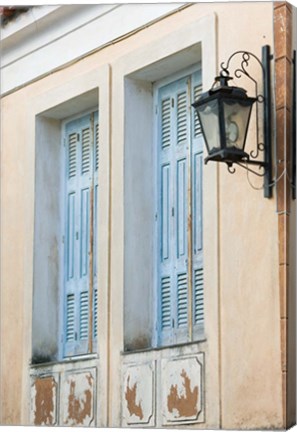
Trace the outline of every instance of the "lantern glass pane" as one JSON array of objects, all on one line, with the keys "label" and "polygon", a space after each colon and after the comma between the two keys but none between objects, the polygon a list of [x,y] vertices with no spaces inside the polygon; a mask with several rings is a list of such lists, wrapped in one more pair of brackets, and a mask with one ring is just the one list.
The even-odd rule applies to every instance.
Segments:
[{"label": "lantern glass pane", "polygon": [[248,126],[252,104],[243,104],[236,102],[232,101],[231,103],[224,101],[224,119],[225,123],[226,143],[226,148],[236,148],[242,150],[244,150],[246,134]]},{"label": "lantern glass pane", "polygon": [[218,100],[208,101],[205,105],[198,106],[197,109],[204,137],[209,153],[210,153],[216,150],[220,150],[219,112],[218,107]]}]

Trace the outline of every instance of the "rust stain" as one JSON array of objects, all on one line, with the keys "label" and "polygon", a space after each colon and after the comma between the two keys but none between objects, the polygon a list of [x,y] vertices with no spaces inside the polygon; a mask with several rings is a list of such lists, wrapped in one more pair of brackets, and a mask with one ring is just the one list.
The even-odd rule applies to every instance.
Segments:
[{"label": "rust stain", "polygon": [[178,391],[177,385],[171,385],[170,392],[167,398],[167,404],[169,412],[173,413],[173,409],[178,411],[178,417],[190,417],[197,416],[198,412],[197,406],[198,398],[198,386],[195,386],[193,390],[191,390],[191,383],[190,379],[185,371],[186,370],[182,370],[181,376],[183,379],[183,386],[185,390],[185,395],[179,396]]},{"label": "rust stain", "polygon": [[54,418],[53,414],[54,410],[54,394],[53,390],[56,385],[55,381],[53,377],[49,377],[43,378],[36,379],[35,384],[36,395],[35,396],[35,400],[34,425],[54,425]]},{"label": "rust stain", "polygon": [[84,400],[79,399],[75,395],[75,389],[76,385],[75,381],[71,380],[70,387],[70,392],[68,398],[68,417],[65,424],[68,424],[72,419],[72,425],[83,424],[86,417],[91,417],[92,401],[92,394],[90,389],[84,390]]},{"label": "rust stain", "polygon": [[130,416],[134,415],[138,417],[141,421],[143,418],[143,413],[141,403],[140,401],[139,404],[136,404],[136,397],[137,383],[135,383],[131,389],[129,386],[130,380],[130,376],[129,376],[127,381],[127,385],[125,394],[125,398],[127,402],[127,406],[129,411]]}]

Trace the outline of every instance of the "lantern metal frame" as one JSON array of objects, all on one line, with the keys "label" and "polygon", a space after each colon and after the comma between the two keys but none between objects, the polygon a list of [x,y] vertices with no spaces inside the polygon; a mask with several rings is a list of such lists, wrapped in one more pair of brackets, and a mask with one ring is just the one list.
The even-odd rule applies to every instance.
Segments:
[{"label": "lantern metal frame", "polygon": [[[234,77],[239,78],[245,76],[253,82],[255,86],[256,123],[257,144],[255,149],[248,154],[242,152],[244,155],[242,159],[236,160],[231,160],[223,157],[219,159],[212,159],[211,154],[205,159],[205,164],[210,160],[215,160],[219,162],[224,162],[228,165],[228,170],[232,175],[235,171],[233,163],[249,171],[258,176],[263,177],[264,181],[264,197],[268,198],[272,198],[272,163],[271,128],[271,96],[270,61],[272,57],[270,54],[270,47],[266,45],[262,47],[262,63],[257,56],[250,52],[246,51],[237,51],[232,54],[227,61],[221,63],[220,77],[217,77],[216,81],[223,79],[227,80],[231,79],[229,70],[230,64],[235,57],[241,55],[241,64],[234,72]],[[251,75],[247,69],[252,58],[260,65],[262,71],[263,89],[263,94],[258,94],[258,82]],[[263,143],[260,139],[259,124],[259,104],[263,104],[263,114],[262,118],[263,130]],[[248,166],[258,166],[259,170],[257,171]],[[261,153],[264,158],[259,159]],[[193,105],[195,108],[195,101]]]}]

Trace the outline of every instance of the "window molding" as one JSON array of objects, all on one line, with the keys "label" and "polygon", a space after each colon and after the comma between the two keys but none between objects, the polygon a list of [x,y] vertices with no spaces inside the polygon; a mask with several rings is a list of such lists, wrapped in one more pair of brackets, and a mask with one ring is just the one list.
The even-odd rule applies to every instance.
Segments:
[{"label": "window molding", "polygon": [[[67,122],[78,118],[91,112],[98,109],[98,104],[94,106],[95,100],[99,101],[98,96],[98,87],[88,91],[67,100],[61,101],[61,103],[41,111],[34,116],[34,125],[42,124],[46,125],[47,131],[41,134],[35,132],[36,149],[44,139],[44,133],[51,137],[53,136],[52,127],[56,127],[55,137],[56,145],[60,147],[60,155],[55,161],[55,165],[59,165],[62,179],[65,175],[65,161],[63,137],[63,130]],[[54,348],[55,355],[46,355],[44,356],[36,351],[36,329],[41,328],[38,324],[38,310],[33,310],[32,323],[32,353],[30,356],[30,362],[32,366],[50,361],[57,362],[64,360],[61,347],[61,336],[60,325],[62,322],[61,309],[58,305],[56,317],[53,322],[58,323],[58,331],[54,331],[56,342],[56,348]],[[57,298],[54,302],[41,301],[48,306],[52,303],[61,304],[62,289],[63,285],[62,273],[59,269],[58,281],[57,283],[59,287]],[[59,213],[59,220],[63,221],[63,198],[61,193],[57,197],[57,204],[60,208]],[[37,243],[39,243],[34,229],[34,242],[35,256],[38,256],[39,251]],[[56,236],[60,245],[58,247],[60,250],[62,246],[62,226]],[[35,280],[34,285],[33,301],[36,305],[36,294],[40,289]],[[61,270],[63,263],[63,257],[61,253],[60,254],[58,266]],[[46,98],[39,98],[37,102],[38,108],[41,108],[40,104],[46,100]],[[100,307],[102,319],[104,320],[104,312],[105,304]],[[33,274],[36,275],[36,258],[34,258]],[[52,101],[55,91],[53,91],[47,102]],[[81,105],[85,109],[80,113],[77,112]],[[43,343],[48,346],[44,333],[41,339],[45,339]],[[60,189],[65,188],[61,180],[60,180]],[[39,198],[35,196],[35,206],[38,202]],[[93,83],[91,78],[89,84],[92,88]],[[104,129],[100,131],[101,135],[105,132]],[[35,225],[37,215],[35,209]],[[105,158],[104,151],[101,156]],[[64,114],[64,118],[60,117]],[[35,170],[38,168],[36,164]],[[35,181],[35,189],[36,187],[36,180]]]},{"label": "window molding", "polygon": [[[151,42],[128,54],[113,65],[113,93],[114,97],[113,114],[115,118],[122,118],[122,113],[125,112],[125,118],[117,124],[117,128],[114,132],[113,149],[113,163],[117,168],[117,175],[112,178],[114,196],[118,197],[113,209],[116,221],[121,218],[125,221],[129,218],[126,212],[127,191],[122,186],[128,184],[125,177],[127,156],[126,151],[135,137],[135,125],[141,128],[141,118],[139,113],[143,108],[145,113],[149,104],[153,104],[148,98],[144,108],[139,107],[136,111],[137,120],[127,128],[127,121],[131,105],[129,91],[127,85],[141,90],[158,80],[166,79],[165,77],[174,73],[178,74],[186,68],[194,66],[201,55],[202,64],[207,68],[202,70],[202,79],[204,88],[212,84],[211,79],[216,69],[216,57],[212,54],[216,52],[215,29],[216,16],[211,14],[200,18],[160,37],[157,44]],[[116,243],[112,243],[112,247],[117,248],[117,264],[123,263],[123,267],[111,270],[113,275],[111,287],[111,295],[119,295],[118,288],[124,284],[124,304],[131,304],[131,298],[127,297],[127,290],[132,289],[131,282],[127,279],[132,264],[127,262],[127,242],[126,235],[128,228],[124,222],[124,227],[120,224],[113,224],[112,231],[112,238],[117,239]],[[213,240],[213,234],[217,229],[217,214],[213,213],[206,225],[208,233],[206,241],[208,245],[209,256],[206,261],[212,263],[208,268],[213,268],[214,261],[216,270],[205,275],[205,283],[218,287],[217,240]],[[125,320],[129,315],[129,322],[133,324],[133,313],[123,308],[123,313],[116,307],[117,318],[112,325],[119,329],[124,321],[123,333],[115,338],[114,344],[120,340],[124,341],[124,350],[128,352],[149,347],[133,343],[126,346],[127,330]],[[211,167],[206,176],[206,208],[212,208],[217,198],[217,170]],[[154,324],[150,324],[150,347],[156,347]],[[147,148],[151,147],[151,143],[147,138],[147,134],[143,132],[139,137],[135,149],[147,139]],[[211,290],[211,299],[214,305],[218,303],[217,290]],[[210,310],[210,321],[217,320],[217,308]],[[145,114],[146,124],[150,122],[153,124],[153,116]],[[197,335],[197,340],[202,339],[209,334]],[[152,154],[151,153],[145,164],[151,163]],[[133,290],[139,292],[140,284]],[[209,231],[209,222],[212,226]],[[151,248],[150,243],[146,247]],[[144,266],[147,270],[147,262]],[[111,311],[115,310],[111,305]],[[119,199],[122,195],[124,200]],[[111,342],[113,345],[113,336]],[[149,326],[145,327],[149,330]]]}]

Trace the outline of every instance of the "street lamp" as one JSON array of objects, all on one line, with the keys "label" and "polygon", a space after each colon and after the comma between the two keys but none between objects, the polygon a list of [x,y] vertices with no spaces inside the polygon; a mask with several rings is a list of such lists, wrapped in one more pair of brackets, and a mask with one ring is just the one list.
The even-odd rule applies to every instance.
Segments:
[{"label": "street lamp", "polygon": [[[228,60],[226,66],[222,62],[220,75],[215,78],[215,82],[210,90],[204,93],[192,104],[195,109],[199,119],[208,155],[205,159],[205,164],[209,161],[223,162],[227,164],[229,172],[234,173],[233,163],[264,178],[264,196],[270,198],[272,194],[271,142],[270,113],[271,108],[270,95],[270,51],[269,46],[264,46],[262,50],[262,63],[255,55],[245,51],[238,51],[232,54]],[[232,80],[228,69],[230,61],[238,54],[242,55],[241,67],[235,70],[235,77],[240,78],[243,74],[255,83],[256,97],[249,97],[243,88],[228,85],[228,81]],[[254,103],[256,103],[257,150],[250,153],[245,152],[245,146],[252,109]],[[257,83],[247,70],[251,56],[261,65],[263,76],[263,96],[257,94]],[[258,110],[257,103],[264,103],[263,129],[264,127],[264,143],[259,142]],[[261,173],[257,172],[248,167],[248,165],[257,165],[265,171]],[[264,151],[264,160],[259,159],[260,151]]]}]

